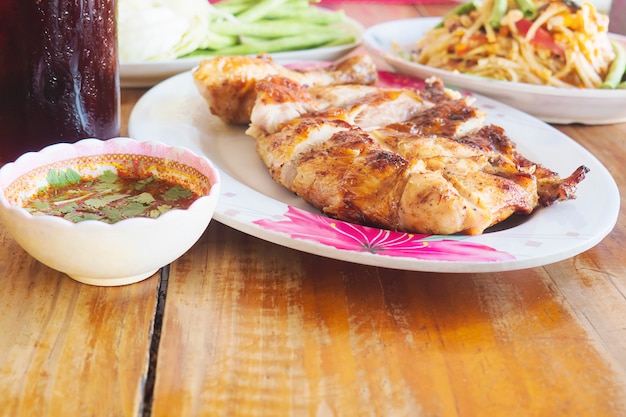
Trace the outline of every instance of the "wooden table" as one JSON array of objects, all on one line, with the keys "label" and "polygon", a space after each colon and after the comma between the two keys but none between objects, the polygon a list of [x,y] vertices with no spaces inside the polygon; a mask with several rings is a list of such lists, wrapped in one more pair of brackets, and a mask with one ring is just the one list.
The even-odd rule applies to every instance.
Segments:
[{"label": "wooden table", "polygon": [[[623,207],[614,231],[594,248],[573,258],[542,267],[510,272],[474,274],[446,274],[411,272],[359,265],[315,256],[272,244],[239,232],[214,221],[197,244],[188,253],[156,275],[136,285],[102,288],[80,284],[30,258],[0,225],[0,416],[153,416],[158,417],[213,416],[626,416],[626,219]],[[603,126],[568,125],[556,127],[595,154],[613,175],[620,188],[626,187],[626,124]],[[446,4],[414,5],[334,3],[366,26],[382,21],[415,16],[440,15],[451,8]],[[146,89],[123,90],[124,131],[132,107]]]}]

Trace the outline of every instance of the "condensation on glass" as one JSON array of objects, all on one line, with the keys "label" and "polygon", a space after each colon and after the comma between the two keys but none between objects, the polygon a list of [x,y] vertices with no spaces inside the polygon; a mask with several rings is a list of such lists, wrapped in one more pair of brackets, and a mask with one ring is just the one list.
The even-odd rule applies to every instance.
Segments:
[{"label": "condensation on glass", "polygon": [[118,135],[120,127],[120,95],[115,0],[0,0],[0,165],[13,160],[26,151],[35,151],[52,143],[71,142],[88,137],[107,139]]}]

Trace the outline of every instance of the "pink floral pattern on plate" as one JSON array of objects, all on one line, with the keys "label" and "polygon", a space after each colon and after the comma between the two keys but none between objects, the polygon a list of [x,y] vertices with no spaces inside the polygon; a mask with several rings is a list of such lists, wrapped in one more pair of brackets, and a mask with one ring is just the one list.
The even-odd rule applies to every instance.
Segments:
[{"label": "pink floral pattern on plate", "polygon": [[[413,76],[405,74],[383,71],[378,71],[378,75],[379,77],[377,85],[381,87],[394,88],[408,88],[423,89],[426,83],[423,79]],[[465,96],[472,96],[472,92],[464,90],[457,90]],[[455,89],[448,86],[447,88]]]},{"label": "pink floral pattern on plate", "polygon": [[378,81],[377,85],[381,87],[386,87],[405,88],[403,87],[422,89],[425,85],[425,81],[420,78],[415,77],[408,75],[403,74],[384,71],[378,71]]},{"label": "pink floral pattern on plate", "polygon": [[253,223],[269,230],[285,233],[294,238],[312,241],[342,250],[362,252],[395,257],[407,257],[424,260],[479,262],[498,262],[516,259],[512,255],[481,244],[467,242],[448,236],[411,234],[358,225],[329,218],[324,216],[288,206],[288,210],[285,214],[286,220],[275,221],[264,219],[258,220]]}]

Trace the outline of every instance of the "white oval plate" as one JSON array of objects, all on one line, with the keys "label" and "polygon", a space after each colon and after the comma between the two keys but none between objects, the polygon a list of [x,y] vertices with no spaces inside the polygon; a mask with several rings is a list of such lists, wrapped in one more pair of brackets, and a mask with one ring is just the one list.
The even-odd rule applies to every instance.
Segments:
[{"label": "white oval plate", "polygon": [[[620,203],[618,188],[610,174],[597,159],[581,146],[554,128],[526,114],[488,98],[477,95],[477,104],[488,113],[487,121],[504,127],[525,156],[562,174],[568,174],[582,163],[591,169],[588,177],[578,186],[577,199],[538,210],[531,216],[510,219],[498,228],[477,236],[459,236],[415,235],[359,226],[327,218],[274,181],[256,153],[253,139],[245,134],[243,127],[228,126],[212,115],[193,83],[191,73],[184,73],[173,77],[152,88],[140,99],[132,111],[129,123],[129,135],[135,139],[158,141],[188,148],[211,159],[220,171],[222,183],[221,193],[215,213],[215,219],[242,232],[291,248],[326,257],[368,265],[409,270],[448,272],[486,272],[520,269],[543,265],[571,257],[592,247],[611,231],[616,222]],[[388,85],[416,85],[422,81],[408,76],[381,72],[381,83]]]},{"label": "white oval plate", "polygon": [[[122,87],[149,87],[174,75],[191,69],[198,65],[203,58],[199,57],[192,58],[182,58],[171,60],[139,62],[120,62],[120,81]],[[276,62],[282,64],[297,61],[334,61],[344,56],[361,44],[363,29],[361,24],[347,16],[344,22],[339,23],[338,27],[342,28],[355,36],[356,42],[342,45],[276,53],[271,54]]]},{"label": "white oval plate", "polygon": [[[449,87],[469,90],[488,96],[508,105],[515,107],[547,122],[560,124],[579,123],[594,125],[626,122],[626,89],[611,90],[603,89],[587,89],[563,88],[495,80],[476,76],[457,73],[411,62],[400,57],[391,50],[394,44],[408,49],[441,21],[440,17],[395,20],[375,25],[365,30],[363,34],[363,43],[368,51],[384,60],[397,71],[423,78],[436,75]],[[612,38],[618,40],[626,45],[626,37],[611,33]]]}]

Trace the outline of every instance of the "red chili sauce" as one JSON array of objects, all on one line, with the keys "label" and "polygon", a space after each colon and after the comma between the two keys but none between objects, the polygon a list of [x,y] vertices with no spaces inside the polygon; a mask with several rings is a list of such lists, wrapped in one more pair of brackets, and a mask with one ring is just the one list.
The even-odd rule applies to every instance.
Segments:
[{"label": "red chili sauce", "polygon": [[34,215],[51,215],[61,217],[76,223],[86,220],[97,220],[109,223],[115,223],[125,219],[137,217],[158,218],[161,214],[174,209],[187,209],[199,196],[187,188],[153,176],[139,179],[110,171],[106,171],[96,178],[84,179],[75,171],[69,169],[65,171],[52,170],[47,174],[48,186],[44,187],[25,201],[23,207]]}]

